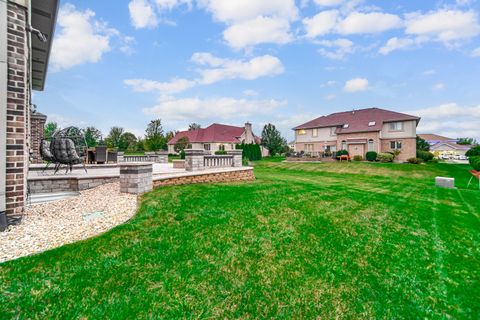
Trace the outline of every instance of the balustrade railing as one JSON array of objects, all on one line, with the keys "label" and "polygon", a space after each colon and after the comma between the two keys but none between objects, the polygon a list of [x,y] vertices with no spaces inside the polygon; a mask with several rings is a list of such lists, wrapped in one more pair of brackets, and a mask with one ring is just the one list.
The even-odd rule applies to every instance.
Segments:
[{"label": "balustrade railing", "polygon": [[204,157],[204,167],[209,168],[213,168],[230,167],[234,166],[233,157],[232,155],[207,155],[205,156]]}]

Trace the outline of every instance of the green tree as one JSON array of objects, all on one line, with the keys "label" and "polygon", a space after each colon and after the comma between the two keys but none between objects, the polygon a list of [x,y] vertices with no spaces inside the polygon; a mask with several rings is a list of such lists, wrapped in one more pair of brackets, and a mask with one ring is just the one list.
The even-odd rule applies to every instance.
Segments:
[{"label": "green tree", "polygon": [[416,144],[417,150],[424,151],[429,151],[430,149],[430,145],[427,141],[423,139],[419,136],[417,134],[416,140]]},{"label": "green tree", "polygon": [[188,137],[183,137],[179,139],[178,140],[174,145],[174,149],[177,153],[178,152],[185,150],[189,145],[189,141]]},{"label": "green tree", "polygon": [[150,151],[167,150],[167,145],[163,129],[161,122],[161,119],[157,119],[151,121],[148,125],[146,131],[146,135],[145,144],[146,148]]},{"label": "green tree", "polygon": [[129,132],[125,132],[121,135],[119,143],[119,150],[124,151],[135,151],[137,146],[137,139],[135,135],[133,133]]},{"label": "green tree", "polygon": [[287,144],[287,141],[281,135],[274,125],[269,123],[269,124],[265,125],[262,131],[262,144],[265,148],[269,150],[271,156],[275,155],[282,152]]},{"label": "green tree", "polygon": [[92,126],[84,128],[83,131],[83,133],[88,147],[94,147],[98,145],[98,143],[102,136],[101,131],[96,128]]},{"label": "green tree", "polygon": [[470,138],[464,137],[466,138],[458,138],[457,144],[462,145],[477,145],[478,143],[475,138]]},{"label": "green tree", "polygon": [[191,123],[189,126],[188,131],[191,131],[201,129],[201,125],[197,123]]},{"label": "green tree", "polygon": [[120,142],[121,137],[124,132],[124,129],[120,127],[112,127],[108,135],[105,140],[105,142],[109,148],[119,148]]},{"label": "green tree", "polygon": [[44,139],[48,139],[47,140],[51,139],[54,133],[59,129],[57,123],[55,122],[49,122],[45,125],[44,130]]},{"label": "green tree", "polygon": [[168,131],[165,135],[165,139],[167,143],[175,136],[175,132],[171,131]]}]

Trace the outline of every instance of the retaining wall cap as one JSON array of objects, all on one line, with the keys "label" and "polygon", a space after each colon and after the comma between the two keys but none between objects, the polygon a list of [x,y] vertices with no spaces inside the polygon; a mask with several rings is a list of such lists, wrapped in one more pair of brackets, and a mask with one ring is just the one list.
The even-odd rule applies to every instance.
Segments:
[{"label": "retaining wall cap", "polygon": [[130,162],[126,163],[120,163],[119,166],[120,168],[125,167],[136,167],[147,166],[151,166],[155,163],[153,162]]}]

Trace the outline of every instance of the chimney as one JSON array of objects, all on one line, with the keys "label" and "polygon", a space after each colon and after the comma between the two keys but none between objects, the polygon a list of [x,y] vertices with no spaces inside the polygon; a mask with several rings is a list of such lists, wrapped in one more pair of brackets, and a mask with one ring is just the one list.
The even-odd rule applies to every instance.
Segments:
[{"label": "chimney", "polygon": [[246,144],[255,143],[254,137],[252,129],[252,124],[248,122],[246,122],[245,125],[245,136],[244,140]]}]

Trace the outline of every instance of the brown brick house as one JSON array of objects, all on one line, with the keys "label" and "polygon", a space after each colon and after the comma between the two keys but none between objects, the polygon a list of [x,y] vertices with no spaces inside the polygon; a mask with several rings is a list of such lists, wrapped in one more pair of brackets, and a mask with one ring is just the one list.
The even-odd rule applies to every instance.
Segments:
[{"label": "brown brick house", "polygon": [[399,161],[404,161],[409,158],[416,156],[416,128],[420,120],[419,117],[377,108],[364,109],[335,113],[317,118],[293,128],[295,132],[295,151],[316,154],[328,150],[332,151],[347,150],[351,156],[359,155],[365,157],[366,152],[370,151],[381,152],[389,152],[397,149],[401,152],[398,158]]},{"label": "brown brick house", "polygon": [[7,219],[11,221],[19,218],[23,214],[27,193],[26,181],[29,162],[29,155],[32,148],[31,136],[32,90],[43,90],[44,86],[58,7],[59,0],[0,0],[0,146],[0,230],[4,228]]}]

